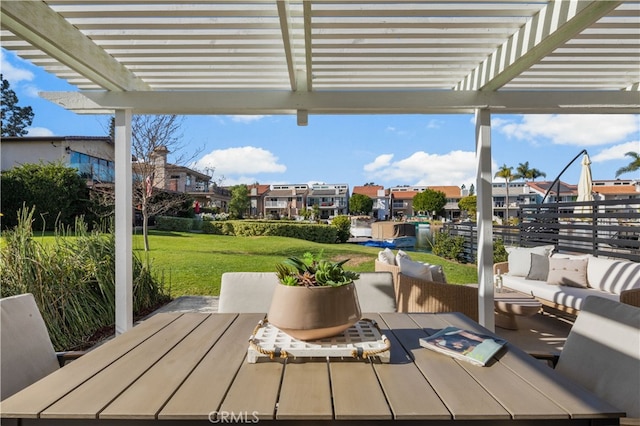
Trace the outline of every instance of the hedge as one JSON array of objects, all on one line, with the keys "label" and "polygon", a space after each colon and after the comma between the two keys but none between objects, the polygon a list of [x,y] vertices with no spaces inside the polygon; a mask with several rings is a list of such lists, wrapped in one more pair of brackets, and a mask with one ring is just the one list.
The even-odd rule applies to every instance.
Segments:
[{"label": "hedge", "polygon": [[203,233],[222,235],[247,236],[279,236],[295,238],[321,243],[334,243],[338,242],[338,230],[335,226],[319,224],[281,221],[263,221],[234,220],[230,221],[204,221],[202,228]]},{"label": "hedge", "polygon": [[[194,221],[197,219],[189,218],[174,217],[162,216],[158,216],[155,218],[156,230],[169,231],[188,232],[194,229]],[[199,228],[199,225],[196,225],[195,229]]]}]

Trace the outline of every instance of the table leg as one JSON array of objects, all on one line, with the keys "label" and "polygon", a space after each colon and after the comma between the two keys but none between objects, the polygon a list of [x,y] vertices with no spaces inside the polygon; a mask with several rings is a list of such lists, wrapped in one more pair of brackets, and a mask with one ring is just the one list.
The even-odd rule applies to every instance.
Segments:
[{"label": "table leg", "polygon": [[515,315],[501,312],[495,312],[495,325],[498,327],[511,330],[518,330],[518,327]]}]

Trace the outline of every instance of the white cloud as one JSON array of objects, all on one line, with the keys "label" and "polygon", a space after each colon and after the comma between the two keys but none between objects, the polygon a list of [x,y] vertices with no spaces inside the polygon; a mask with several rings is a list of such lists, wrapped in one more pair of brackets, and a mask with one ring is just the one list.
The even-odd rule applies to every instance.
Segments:
[{"label": "white cloud", "polygon": [[265,115],[232,115],[230,116],[229,116],[232,121],[246,124],[257,121],[269,116]]},{"label": "white cloud", "polygon": [[364,171],[371,172],[381,168],[389,165],[394,155],[392,154],[382,154],[377,157],[373,162],[369,163],[364,166]]},{"label": "white cloud", "polygon": [[637,134],[640,130],[640,119],[633,115],[523,115],[520,122],[508,120],[496,120],[492,123],[496,129],[509,137],[530,141],[543,138],[559,145],[573,145],[582,147],[609,144],[622,141],[632,134]]},{"label": "white cloud", "polygon": [[54,136],[54,133],[50,129],[41,127],[29,127],[31,128],[27,128],[28,132],[27,136]]},{"label": "white cloud", "polygon": [[446,154],[431,154],[423,151],[419,151],[406,158],[393,162],[389,161],[384,166],[364,170],[370,172],[368,177],[374,181],[392,185],[402,183],[408,183],[412,185],[460,185],[464,183],[476,181],[476,166],[475,153],[457,150]]},{"label": "white cloud", "polygon": [[0,51],[0,69],[3,75],[3,78],[9,81],[10,84],[15,84],[21,81],[32,81],[34,78],[34,74],[30,71],[26,69],[22,69],[15,66],[7,60],[3,51]]},{"label": "white cloud", "polygon": [[602,150],[596,154],[590,157],[591,161],[594,163],[602,162],[612,160],[617,160],[625,158],[625,153],[630,152],[636,152],[640,151],[640,141],[633,141],[613,146]]},{"label": "white cloud", "polygon": [[278,163],[278,158],[272,153],[262,148],[249,146],[215,150],[204,156],[194,163],[195,168],[202,170],[209,168],[215,168],[215,175],[223,175],[229,179],[238,179],[240,175],[251,173],[251,174],[264,173],[284,173],[287,169],[285,165]]}]

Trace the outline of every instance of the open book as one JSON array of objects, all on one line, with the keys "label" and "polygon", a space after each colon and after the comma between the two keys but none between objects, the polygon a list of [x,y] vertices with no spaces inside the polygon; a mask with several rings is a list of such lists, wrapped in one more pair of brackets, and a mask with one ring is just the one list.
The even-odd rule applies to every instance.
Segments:
[{"label": "open book", "polygon": [[488,361],[506,344],[505,340],[454,327],[447,327],[428,337],[420,338],[420,345],[426,348],[481,366],[485,366]]}]

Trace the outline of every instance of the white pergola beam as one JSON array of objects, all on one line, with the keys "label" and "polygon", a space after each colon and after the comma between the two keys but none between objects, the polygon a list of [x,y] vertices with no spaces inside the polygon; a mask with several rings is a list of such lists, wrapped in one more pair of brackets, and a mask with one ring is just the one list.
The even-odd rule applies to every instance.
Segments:
[{"label": "white pergola beam", "polygon": [[566,0],[564,1],[552,1],[530,20],[516,33],[490,55],[454,88],[461,90],[475,90],[492,91],[500,88],[541,60],[563,44],[574,37],[595,22],[620,5],[621,1],[602,1]]},{"label": "white pergola beam", "polygon": [[294,114],[300,109],[312,114],[424,114],[472,113],[479,109],[489,109],[494,113],[520,114],[557,113],[640,113],[640,98],[637,91],[560,91],[511,91],[489,92],[463,91],[364,91],[351,91],[294,92],[286,91],[163,91],[128,93],[124,92],[42,92],[41,96],[69,110],[80,113],[99,114],[120,109],[131,109],[134,114],[173,114],[196,115],[235,114],[241,115],[268,114]]},{"label": "white pergola beam", "polygon": [[44,3],[40,1],[1,1],[0,6],[1,13],[0,18],[3,28],[7,29],[25,41],[107,90],[117,91],[150,90],[147,85],[97,45]]},{"label": "white pergola beam", "polygon": [[291,28],[289,10],[287,2],[282,0],[278,0],[277,5],[284,51],[285,55],[291,88],[291,90],[295,91],[297,90],[296,69],[296,62],[293,49],[294,42],[290,33],[290,26]]}]

